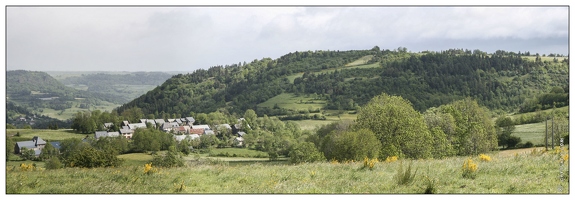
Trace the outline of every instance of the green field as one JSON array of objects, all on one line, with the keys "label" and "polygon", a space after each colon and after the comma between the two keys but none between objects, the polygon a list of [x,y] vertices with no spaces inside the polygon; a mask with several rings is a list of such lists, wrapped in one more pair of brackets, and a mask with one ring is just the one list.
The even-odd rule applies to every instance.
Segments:
[{"label": "green field", "polygon": [[[549,56],[544,57],[540,56],[542,62],[543,61],[548,61],[552,62],[554,58],[555,57],[547,57]],[[532,61],[535,61],[536,57],[537,56],[521,56],[522,58],[526,58]],[[565,58],[569,59],[567,58],[569,57],[557,57],[557,58],[559,61],[560,62]]]},{"label": "green field", "polygon": [[367,55],[369,56],[365,56],[357,60],[352,62],[353,63],[346,64],[346,66],[351,66],[364,65],[372,59],[374,58],[374,55]]},{"label": "green field", "polygon": [[83,139],[88,135],[93,136],[93,134],[83,134],[75,133],[73,130],[69,129],[50,130],[46,129],[6,129],[6,135],[12,136],[20,133],[19,140],[23,140],[27,139],[31,140],[34,136],[38,136],[44,140],[51,141],[57,141],[66,139],[70,138],[74,138]]},{"label": "green field", "polygon": [[[361,58],[357,60],[347,64],[345,66],[327,69],[321,70],[316,72],[312,72],[313,74],[330,73],[335,71],[336,70],[348,69],[361,68],[371,68],[380,67],[380,63],[365,64],[374,57],[372,56],[374,55],[369,55]],[[295,78],[302,77],[304,73],[296,73],[289,76],[287,76],[288,80],[292,83],[294,82]]]},{"label": "green field", "polygon": [[[527,113],[523,113],[511,115],[509,116],[514,120],[524,115],[532,115],[538,113],[536,112],[531,112]],[[558,112],[562,112],[569,113],[569,106],[563,106],[565,107],[555,108],[555,110]],[[550,114],[553,110],[554,109],[548,109],[546,110],[539,111],[546,115]]]},{"label": "green field", "polygon": [[277,104],[281,108],[297,111],[298,110],[307,110],[311,107],[313,109],[318,109],[316,108],[322,109],[325,105],[325,100],[315,100],[312,97],[298,96],[292,93],[283,93],[276,96],[262,103],[258,104],[259,107],[268,107],[272,108]]},{"label": "green field", "polygon": [[[476,179],[462,178],[462,164],[467,157],[455,157],[443,159],[417,160],[404,160],[388,163],[378,161],[371,170],[364,167],[363,162],[336,163],[332,162],[311,163],[294,165],[288,164],[267,165],[261,163],[234,165],[223,163],[205,163],[188,161],[185,167],[161,169],[154,173],[145,175],[143,165],[108,168],[71,168],[52,170],[21,171],[19,167],[7,167],[6,172],[6,194],[13,194],[223,194],[421,194],[427,190],[440,194],[569,194],[568,174],[569,162],[561,163],[557,161],[559,155],[550,152],[533,154],[525,153],[509,155],[503,151],[490,153],[491,161],[482,161],[475,155],[472,160],[477,164]],[[394,177],[400,170],[400,166],[407,167],[411,163],[413,168],[411,172],[416,174],[410,183],[400,185]],[[569,151],[563,150],[562,156]],[[558,176],[564,174],[563,179]]]},{"label": "green field", "polygon": [[[41,114],[47,116],[61,120],[66,120],[71,118],[79,111],[88,111],[88,109],[79,108],[78,106],[80,102],[78,99],[75,103],[74,101],[72,108],[65,109],[63,113],[61,110],[56,110],[48,108],[43,108],[43,112],[41,112]],[[106,111],[110,112],[112,110],[120,105],[107,102],[103,102],[102,105],[92,107],[90,110],[99,110],[103,112]]]},{"label": "green field", "polygon": [[522,143],[524,143],[528,141],[532,142],[535,145],[544,145],[545,128],[545,124],[546,123],[542,122],[541,123],[537,123],[520,125],[516,125],[516,128],[512,135],[512,136],[516,136],[521,138]]}]

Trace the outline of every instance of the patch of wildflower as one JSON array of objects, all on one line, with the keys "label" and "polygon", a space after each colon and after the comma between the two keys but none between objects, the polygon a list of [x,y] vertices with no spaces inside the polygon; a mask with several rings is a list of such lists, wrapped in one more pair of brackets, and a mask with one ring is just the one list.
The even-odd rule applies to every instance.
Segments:
[{"label": "patch of wildflower", "polygon": [[36,168],[35,164],[31,164],[21,163],[20,168],[21,171],[32,171],[36,170]]},{"label": "patch of wildflower", "polygon": [[316,176],[316,172],[314,171],[310,171],[310,175],[312,178]]},{"label": "patch of wildflower", "polygon": [[475,164],[471,158],[469,158],[465,160],[462,167],[462,176],[465,178],[469,178],[474,179],[476,176],[476,172],[478,168],[477,164]]},{"label": "patch of wildflower", "polygon": [[330,162],[332,164],[339,164],[338,160],[337,160],[334,158],[332,158]]},{"label": "patch of wildflower", "polygon": [[567,162],[569,158],[569,154],[566,154],[562,156],[562,158],[563,162]]},{"label": "patch of wildflower", "polygon": [[481,161],[483,161],[487,162],[491,161],[491,157],[488,155],[484,154],[480,154],[479,157]]},{"label": "patch of wildflower", "polygon": [[158,169],[153,167],[152,164],[153,163],[148,163],[150,164],[145,164],[144,169],[144,174],[149,174],[147,175],[153,174],[159,171],[158,170]]},{"label": "patch of wildflower", "polygon": [[385,162],[389,163],[394,162],[398,160],[398,157],[396,156],[392,156],[390,157],[388,156],[385,161]]},{"label": "patch of wildflower", "polygon": [[372,170],[376,163],[380,162],[379,161],[377,158],[371,159],[370,159],[366,157],[364,159],[363,166],[364,168],[368,168],[368,169]]}]

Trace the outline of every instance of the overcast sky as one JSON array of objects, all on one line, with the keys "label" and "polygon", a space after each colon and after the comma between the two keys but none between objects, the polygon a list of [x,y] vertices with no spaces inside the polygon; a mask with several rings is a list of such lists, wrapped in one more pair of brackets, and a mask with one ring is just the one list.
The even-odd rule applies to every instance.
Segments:
[{"label": "overcast sky", "polygon": [[395,49],[401,46],[413,52],[428,50],[440,51],[451,48],[478,49],[488,52],[499,50],[516,51],[545,54],[552,53],[568,54],[568,29],[569,7],[563,7],[359,7],[291,7],[6,7],[6,56],[7,70],[68,71],[192,71],[217,65],[225,65],[269,57],[274,59],[291,52],[313,50],[363,50],[378,46],[382,49]]}]

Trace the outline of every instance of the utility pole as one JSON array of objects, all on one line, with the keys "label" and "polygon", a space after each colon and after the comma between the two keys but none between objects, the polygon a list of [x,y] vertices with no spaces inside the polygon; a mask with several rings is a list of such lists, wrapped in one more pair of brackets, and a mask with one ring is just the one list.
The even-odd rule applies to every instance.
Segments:
[{"label": "utility pole", "polygon": [[552,141],[551,140],[552,143],[552,151],[554,148],[554,116],[552,116],[552,133],[551,131]]},{"label": "utility pole", "polygon": [[545,131],[545,146],[547,152],[548,149],[548,125],[547,120],[548,122],[548,116],[546,116],[545,127],[546,128]]}]

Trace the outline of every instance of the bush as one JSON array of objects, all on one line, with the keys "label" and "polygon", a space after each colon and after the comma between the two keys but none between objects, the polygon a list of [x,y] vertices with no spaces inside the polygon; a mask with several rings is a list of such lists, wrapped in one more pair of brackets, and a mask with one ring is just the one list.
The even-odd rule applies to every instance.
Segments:
[{"label": "bush", "polygon": [[289,161],[292,163],[301,163],[314,162],[326,160],[323,154],[317,150],[317,149],[313,143],[309,142],[304,142],[295,145],[292,147],[289,153]]},{"label": "bush", "polygon": [[471,158],[469,158],[465,160],[463,165],[462,168],[462,174],[463,178],[466,178],[475,179],[477,168],[478,170],[477,164],[475,164]]},{"label": "bush", "polygon": [[57,169],[62,168],[63,165],[62,164],[59,158],[57,157],[51,157],[51,158],[47,160],[45,165],[46,169]]},{"label": "bush", "polygon": [[517,144],[518,144],[521,142],[521,138],[515,136],[511,136],[507,139],[506,144],[507,142],[507,147],[509,148],[513,148],[517,146]]},{"label": "bush", "polygon": [[164,155],[158,155],[154,156],[152,163],[157,166],[160,167],[180,167],[184,166],[184,161],[181,155],[176,150],[174,146],[171,146],[169,151]]},{"label": "bush", "polygon": [[530,148],[534,146],[534,144],[532,142],[528,141],[523,145],[523,148]]}]

